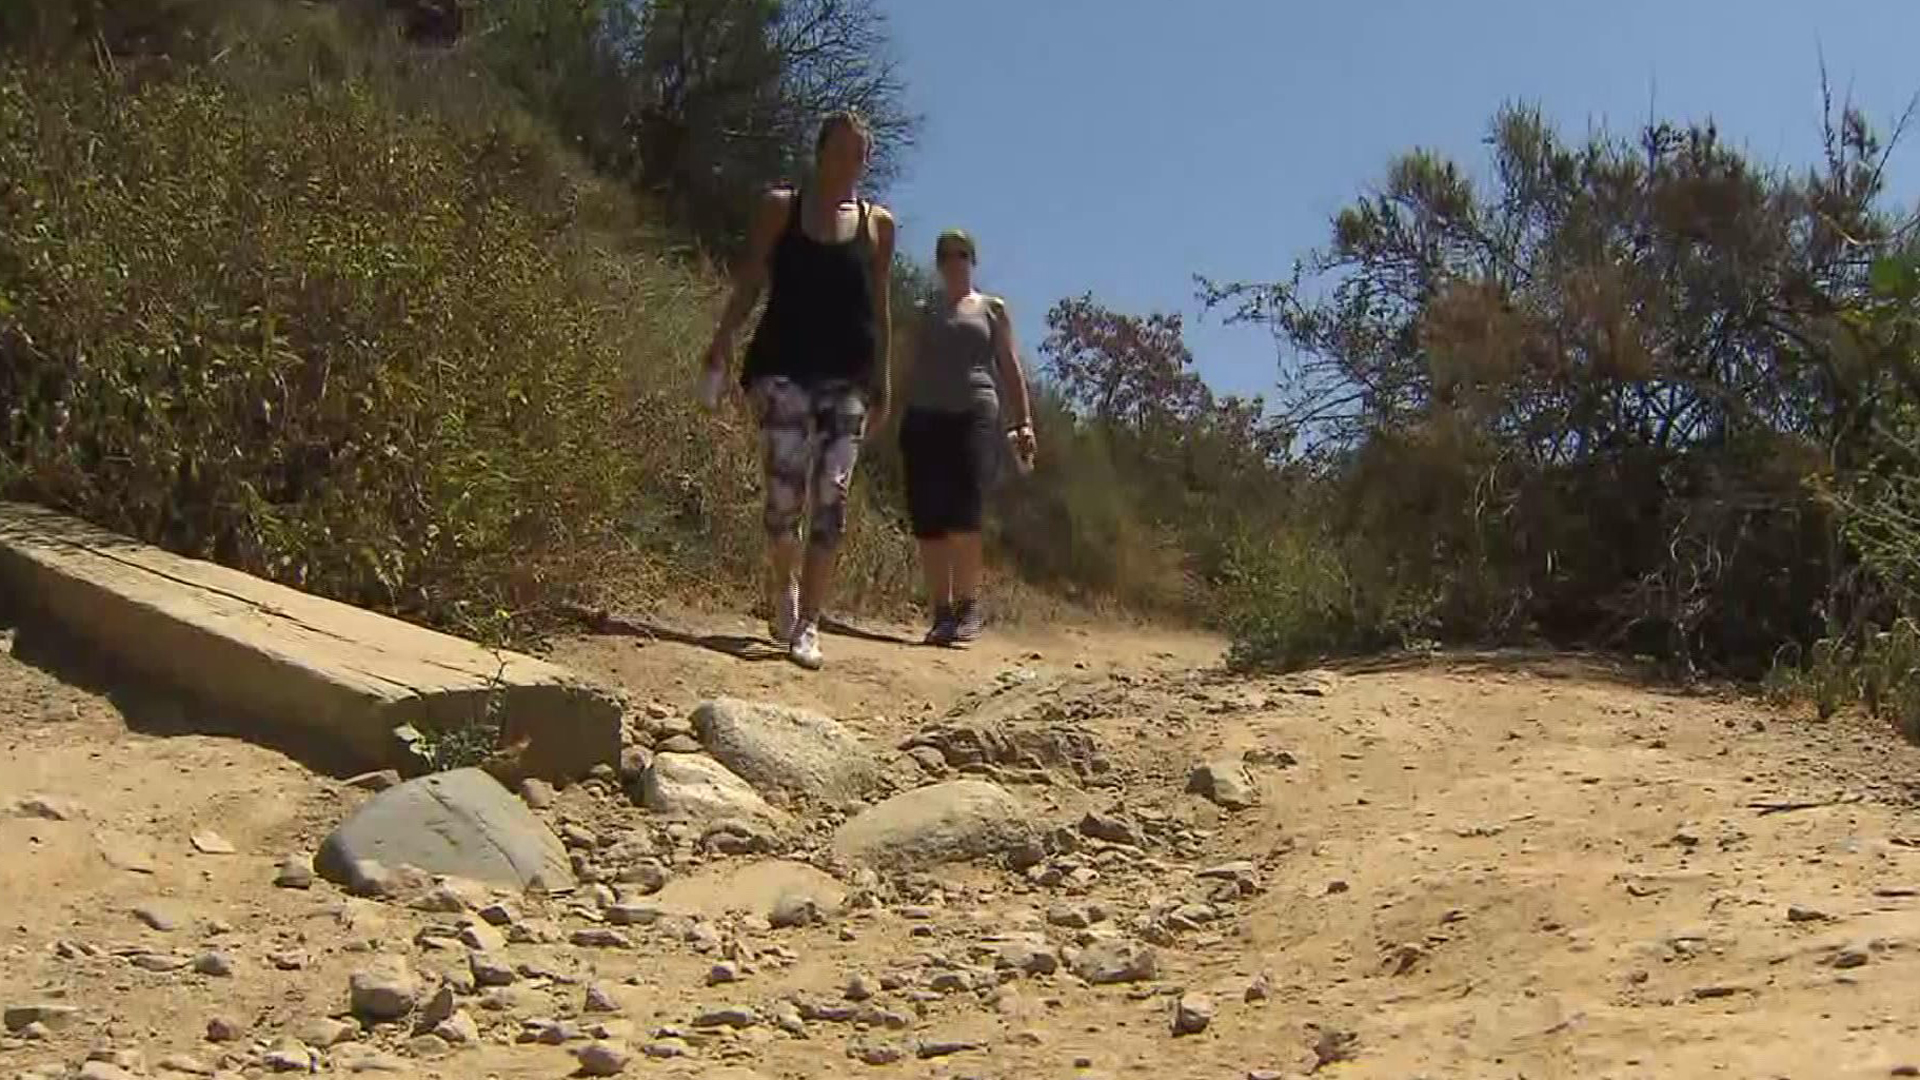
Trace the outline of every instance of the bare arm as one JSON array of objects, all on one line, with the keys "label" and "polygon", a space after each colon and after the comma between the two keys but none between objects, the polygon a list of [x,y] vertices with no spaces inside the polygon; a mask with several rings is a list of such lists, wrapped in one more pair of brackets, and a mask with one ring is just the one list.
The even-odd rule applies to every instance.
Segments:
[{"label": "bare arm", "polygon": [[875,381],[871,408],[876,424],[883,422],[891,406],[893,378],[892,365],[892,275],[896,238],[896,222],[891,212],[884,207],[875,205],[872,210],[873,246],[872,279],[876,290],[875,305],[877,347]]},{"label": "bare arm", "polygon": [[728,301],[720,316],[707,356],[709,366],[724,367],[730,361],[735,333],[751,314],[765,287],[772,250],[793,209],[794,194],[786,190],[771,190],[764,195],[757,206],[748,234],[746,251],[735,271]]},{"label": "bare arm", "polygon": [[995,356],[1000,385],[1011,398],[1013,425],[1016,429],[1031,426],[1031,403],[1026,379],[1018,354],[1011,317],[1004,300],[997,297],[989,297],[988,304],[997,330]]}]

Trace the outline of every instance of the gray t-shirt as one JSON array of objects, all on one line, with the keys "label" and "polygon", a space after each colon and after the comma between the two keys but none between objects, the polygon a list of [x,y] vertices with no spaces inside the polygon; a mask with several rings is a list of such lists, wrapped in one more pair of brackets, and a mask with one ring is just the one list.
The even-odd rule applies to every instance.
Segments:
[{"label": "gray t-shirt", "polygon": [[997,410],[998,404],[994,365],[995,352],[1002,328],[988,298],[976,293],[951,306],[939,298],[922,314],[906,401],[909,408],[952,413],[972,412],[979,409]]}]

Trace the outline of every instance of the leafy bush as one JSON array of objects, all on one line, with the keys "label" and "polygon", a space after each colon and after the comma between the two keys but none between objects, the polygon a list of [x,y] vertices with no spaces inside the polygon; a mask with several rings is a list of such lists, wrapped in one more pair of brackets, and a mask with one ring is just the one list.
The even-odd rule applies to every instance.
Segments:
[{"label": "leafy bush", "polygon": [[[534,627],[542,614],[622,588],[738,587],[757,566],[759,515],[752,442],[695,414],[683,385],[709,325],[717,285],[648,241],[627,197],[592,181],[515,113],[462,124],[431,108],[402,109],[368,79],[317,80],[290,91],[261,71],[213,76],[203,70],[126,86],[84,67],[11,65],[0,76],[0,488],[149,540],[344,600],[497,639]],[[856,573],[895,575],[899,543],[877,535],[849,555]]]}]

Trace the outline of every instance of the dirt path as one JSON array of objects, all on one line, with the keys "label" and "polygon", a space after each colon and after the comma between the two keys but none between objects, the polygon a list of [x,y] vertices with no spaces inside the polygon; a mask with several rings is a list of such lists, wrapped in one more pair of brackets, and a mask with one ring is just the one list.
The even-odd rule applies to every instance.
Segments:
[{"label": "dirt path", "polygon": [[[390,1027],[365,1031],[311,1060],[331,1070],[386,1067],[396,1076],[552,1078],[574,1069],[568,1046],[516,1042],[530,1021],[599,1025],[636,1049],[623,1075],[643,1077],[1434,1077],[1879,1077],[1920,1074],[1920,812],[1920,755],[1862,721],[1816,726],[1739,699],[1663,694],[1576,660],[1468,660],[1308,679],[1231,679],[1212,670],[1220,643],[1197,635],[1118,629],[1009,632],[961,654],[831,635],[828,672],[811,676],[773,658],[744,620],[679,621],[669,634],[624,633],[561,643],[555,657],[617,682],[663,717],[721,693],[819,708],[885,751],[928,724],[1001,721],[1033,735],[1045,774],[1017,765],[995,772],[1058,840],[1033,867],[974,864],[847,887],[874,899],[818,925],[779,931],[724,915],[755,859],[693,854],[605,784],[568,789],[548,814],[608,841],[631,835],[658,846],[680,898],[713,905],[712,917],[631,931],[626,949],[567,945],[569,932],[602,918],[582,896],[537,903],[507,953],[521,972],[510,987],[461,995],[480,1042],[465,1050]],[[0,1034],[0,1075],[73,1076],[92,1051],[91,1076],[263,1075],[325,1041],[313,1022],[344,1011],[348,975],[376,952],[404,953],[425,973],[464,966],[463,949],[421,932],[450,916],[272,884],[283,857],[312,847],[366,793],[240,741],[131,733],[111,703],[0,656],[0,1007],[64,1004],[43,1026]],[[1233,813],[1184,790],[1195,763],[1231,757],[1248,762],[1259,804]],[[1073,973],[1108,935],[1155,957],[1151,976],[1095,986]],[[1172,1019],[1180,999],[1211,1016],[1201,1033],[1175,1038]],[[694,1025],[699,1013],[740,1008],[739,1029]],[[583,1012],[589,984],[619,1011]],[[845,1000],[852,975],[870,983],[871,1000]],[[238,1037],[209,1042],[216,1018]],[[717,964],[738,980],[708,985]]]}]

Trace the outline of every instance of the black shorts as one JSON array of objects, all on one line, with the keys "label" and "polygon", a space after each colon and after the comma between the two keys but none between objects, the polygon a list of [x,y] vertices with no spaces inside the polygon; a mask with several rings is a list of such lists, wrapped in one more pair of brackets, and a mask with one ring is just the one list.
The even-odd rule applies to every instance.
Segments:
[{"label": "black shorts", "polygon": [[987,490],[997,466],[997,409],[983,406],[964,413],[909,409],[902,418],[900,433],[909,514],[915,537],[934,540],[952,533],[981,532]]}]

